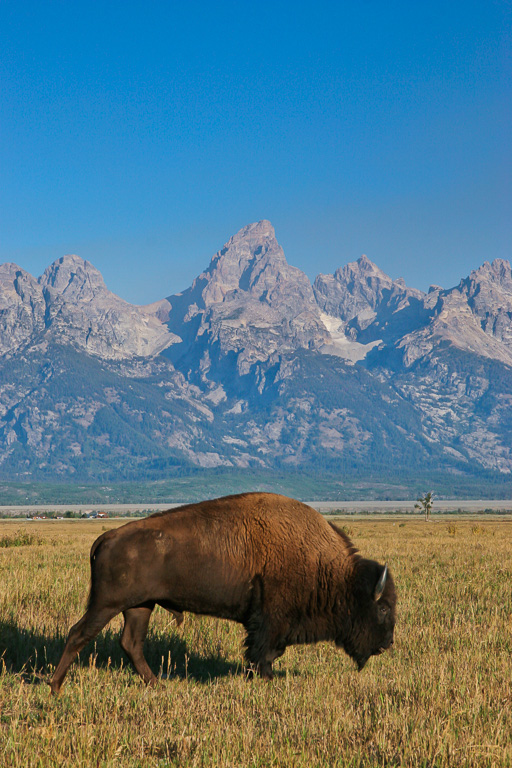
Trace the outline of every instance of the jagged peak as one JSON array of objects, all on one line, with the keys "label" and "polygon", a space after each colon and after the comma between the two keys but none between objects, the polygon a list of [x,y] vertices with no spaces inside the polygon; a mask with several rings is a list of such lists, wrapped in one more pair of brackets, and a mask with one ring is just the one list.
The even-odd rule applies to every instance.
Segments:
[{"label": "jagged peak", "polygon": [[247,257],[258,260],[265,252],[272,251],[284,258],[284,253],[276,241],[274,228],[267,219],[247,225],[240,230],[227,241],[221,250],[216,253],[212,258],[209,271],[215,269],[229,261],[239,261],[241,257]]},{"label": "jagged peak", "polygon": [[265,220],[245,226],[241,229],[228,240],[224,245],[221,250],[217,252],[213,258],[214,261],[227,254],[238,253],[241,249],[253,252],[271,244],[276,244],[275,232],[270,222]]},{"label": "jagged peak", "polygon": [[483,278],[499,282],[505,279],[505,280],[510,281],[512,274],[512,269],[509,261],[500,258],[496,258],[492,262],[486,261],[477,269],[472,271],[470,274],[470,280],[478,281]]},{"label": "jagged peak", "polygon": [[90,262],[75,254],[66,254],[52,262],[45,271],[45,273],[51,270],[72,270],[74,269],[86,272],[94,272],[100,274],[99,270]]},{"label": "jagged peak", "polygon": [[356,261],[350,262],[344,266],[338,268],[334,274],[334,276],[337,280],[344,281],[346,280],[348,276],[353,277],[359,275],[366,277],[371,276],[377,277],[385,283],[391,285],[392,279],[364,254]]},{"label": "jagged peak", "polygon": [[275,238],[275,231],[270,221],[264,219],[250,224],[249,224],[240,229],[236,234],[232,236],[228,242],[228,245],[242,240],[264,240],[270,238]]},{"label": "jagged peak", "polygon": [[53,262],[58,264],[67,265],[77,265],[85,267],[92,266],[88,261],[76,254],[66,254]]},{"label": "jagged peak", "polygon": [[334,279],[338,284],[345,285],[349,283],[359,285],[366,290],[366,285],[379,285],[383,288],[389,289],[395,292],[407,294],[420,298],[425,295],[422,291],[408,287],[403,277],[394,279],[382,270],[364,254],[356,261],[350,262],[344,266],[337,269],[333,275],[319,275],[315,281],[315,285]]},{"label": "jagged peak", "polygon": [[366,269],[370,268],[373,269],[378,269],[377,265],[369,259],[367,255],[366,254],[362,254],[360,258],[358,259],[356,263],[361,267],[365,268]]},{"label": "jagged peak", "polygon": [[[245,226],[229,239],[222,249],[214,255],[206,272],[199,276],[198,280],[205,279],[222,283],[221,294],[225,294],[226,290],[240,287],[239,282],[243,275],[260,268],[262,264],[271,264],[279,270],[289,269],[283,250],[279,245],[275,237],[274,228],[267,219]],[[217,288],[214,294],[218,294]]]},{"label": "jagged peak", "polygon": [[14,300],[17,295],[21,301],[28,300],[37,296],[41,291],[36,279],[28,272],[14,263],[10,262],[0,264],[0,294],[2,297],[2,305],[6,301],[9,303]]},{"label": "jagged peak", "polygon": [[39,283],[45,288],[51,288],[58,293],[71,292],[75,294],[83,294],[85,288],[88,294],[100,290],[107,290],[102,276],[98,269],[89,262],[74,254],[70,254],[59,258],[50,265],[39,279]]},{"label": "jagged peak", "polygon": [[32,276],[28,272],[18,265],[12,262],[6,262],[1,264],[0,265],[0,280],[5,279],[13,279],[16,275],[21,273],[23,276],[31,278]]},{"label": "jagged peak", "polygon": [[49,267],[47,267],[39,279],[42,281],[45,275],[58,272],[70,272],[75,271],[90,274],[96,274],[101,276],[101,272],[89,261],[73,253],[68,253],[52,262]]}]

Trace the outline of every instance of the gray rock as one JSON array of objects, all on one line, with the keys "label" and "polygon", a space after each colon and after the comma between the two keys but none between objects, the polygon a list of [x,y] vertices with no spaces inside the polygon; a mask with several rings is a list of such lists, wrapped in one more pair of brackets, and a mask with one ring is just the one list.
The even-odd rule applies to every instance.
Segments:
[{"label": "gray rock", "polygon": [[37,281],[25,271],[13,264],[5,264],[0,267],[0,354],[19,349],[21,345],[51,340],[81,348],[90,354],[106,359],[117,359],[154,356],[175,340],[166,327],[154,314],[129,304],[107,290],[99,270],[77,256],[65,256],[52,264]]},{"label": "gray rock", "polygon": [[340,319],[345,325],[353,330],[352,337],[356,338],[359,332],[366,329],[382,316],[386,317],[393,313],[399,312],[410,305],[411,299],[421,300],[424,294],[420,291],[407,287],[402,279],[393,280],[364,255],[355,262],[351,262],[331,275],[319,274],[313,286],[316,299],[320,307],[326,314]]},{"label": "gray rock", "polygon": [[186,354],[192,346],[215,351],[222,357],[234,352],[240,374],[246,373],[255,362],[266,360],[277,350],[285,351],[300,348],[316,348],[328,339],[328,332],[322,321],[309,279],[303,272],[287,263],[282,249],[277,242],[272,224],[264,220],[245,227],[232,237],[212,259],[209,267],[193,283],[190,289],[181,294],[167,297],[171,308],[168,322],[171,330],[187,342],[180,354]]},{"label": "gray rock", "polygon": [[287,468],[338,472],[342,466],[357,466],[362,475],[376,464],[393,475],[397,466],[470,473],[492,470],[506,476],[512,471],[512,376],[512,271],[507,261],[486,262],[451,290],[432,285],[428,295],[406,286],[402,279],[391,279],[365,256],[330,275],[318,275],[313,287],[304,273],[288,264],[268,220],[245,226],[225,244],[187,290],[142,308],[131,305],[109,292],[98,269],[75,255],[58,259],[38,281],[13,263],[0,266],[0,472],[3,476],[86,477],[144,477],[162,467],[244,468]]},{"label": "gray rock", "polygon": [[407,367],[430,354],[441,344],[447,344],[455,349],[512,365],[512,277],[510,264],[498,258],[490,264],[486,261],[481,268],[473,272],[456,287],[445,291],[439,290],[429,293],[423,302],[423,321],[402,337],[395,340],[395,346],[404,352],[403,363]]},{"label": "gray rock", "polygon": [[0,355],[16,351],[22,348],[44,328],[45,310],[45,303],[42,290],[35,279],[28,273],[16,265],[11,263],[0,264]]}]

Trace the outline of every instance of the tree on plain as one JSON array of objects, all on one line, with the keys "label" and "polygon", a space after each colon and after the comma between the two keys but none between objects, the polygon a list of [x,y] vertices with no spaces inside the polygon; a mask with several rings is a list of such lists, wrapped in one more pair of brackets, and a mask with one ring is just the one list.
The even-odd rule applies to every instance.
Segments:
[{"label": "tree on plain", "polygon": [[425,514],[425,521],[429,522],[432,509],[434,498],[433,491],[430,491],[423,496],[418,497],[417,502],[414,507]]}]

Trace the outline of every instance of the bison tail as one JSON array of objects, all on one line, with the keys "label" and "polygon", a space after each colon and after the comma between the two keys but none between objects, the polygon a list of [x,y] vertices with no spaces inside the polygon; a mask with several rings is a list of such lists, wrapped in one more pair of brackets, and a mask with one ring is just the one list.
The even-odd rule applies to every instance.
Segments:
[{"label": "bison tail", "polygon": [[93,543],[91,547],[90,554],[90,560],[92,564],[93,560],[93,559],[97,550],[101,543],[103,538],[103,536],[99,536]]},{"label": "bison tail", "polygon": [[95,594],[95,584],[96,580],[95,575],[95,569],[94,564],[100,547],[103,542],[104,534],[95,540],[92,545],[90,553],[91,580],[89,593],[87,603],[87,610],[90,608],[93,602]]}]

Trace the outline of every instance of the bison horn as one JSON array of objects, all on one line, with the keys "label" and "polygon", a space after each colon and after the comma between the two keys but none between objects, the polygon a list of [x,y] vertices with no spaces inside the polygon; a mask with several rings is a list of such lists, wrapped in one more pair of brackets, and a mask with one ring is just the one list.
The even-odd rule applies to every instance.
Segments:
[{"label": "bison horn", "polygon": [[375,588],[374,595],[374,600],[377,601],[380,599],[384,591],[385,586],[387,577],[388,569],[386,564],[379,579]]}]

